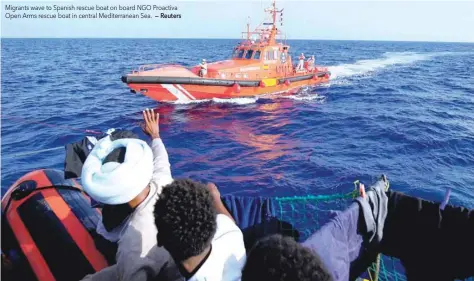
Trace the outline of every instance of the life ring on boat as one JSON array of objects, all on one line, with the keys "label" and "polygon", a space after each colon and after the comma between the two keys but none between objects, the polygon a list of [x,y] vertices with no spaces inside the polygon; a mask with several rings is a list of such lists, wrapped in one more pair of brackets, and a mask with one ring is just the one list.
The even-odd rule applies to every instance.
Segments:
[{"label": "life ring on boat", "polygon": [[290,86],[291,83],[287,78],[284,83],[286,86]]},{"label": "life ring on boat", "polygon": [[102,253],[95,247],[96,226],[101,216],[100,212],[92,208],[89,197],[85,194],[76,180],[72,179],[65,180],[63,171],[45,169],[34,171],[25,175],[15,182],[4,195],[1,202],[2,214],[2,252],[12,264],[12,273],[16,280],[37,280],[41,281],[80,280],[86,275],[96,272],[110,265]]}]

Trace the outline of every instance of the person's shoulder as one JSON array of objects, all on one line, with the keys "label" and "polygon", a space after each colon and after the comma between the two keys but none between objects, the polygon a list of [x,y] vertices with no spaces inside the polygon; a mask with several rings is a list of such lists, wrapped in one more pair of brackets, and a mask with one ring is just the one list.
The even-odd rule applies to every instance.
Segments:
[{"label": "person's shoulder", "polygon": [[202,266],[188,281],[195,281],[218,280],[224,281],[233,280],[240,280],[241,276],[241,272],[246,260],[246,252],[243,241],[239,242],[240,241],[233,238],[228,240],[224,239],[217,241],[213,241],[212,246],[211,253]]},{"label": "person's shoulder", "polygon": [[140,247],[134,247],[130,249],[120,249],[117,255],[117,267],[120,278],[120,280],[154,280],[167,265],[172,258],[164,248],[159,247],[155,244],[154,246],[148,249],[145,244]]},{"label": "person's shoulder", "polygon": [[217,214],[216,220],[217,222],[217,228],[221,230],[230,231],[234,231],[241,232],[240,228],[239,228],[233,220],[226,215],[222,214]]},{"label": "person's shoulder", "polygon": [[227,216],[222,214],[218,214],[216,219],[217,223],[217,227],[216,232],[213,239],[213,242],[232,240],[242,240],[243,242],[243,234],[239,227],[238,227],[234,221]]},{"label": "person's shoulder", "polygon": [[[136,210],[130,219],[130,221],[127,227],[121,236],[119,243],[119,247],[127,250],[133,252],[143,252],[145,248],[148,250],[152,248],[156,243],[156,237],[157,231],[156,227],[154,223],[154,217],[152,211],[147,205],[146,207],[140,210]],[[148,204],[152,207],[153,207],[153,204]]]}]

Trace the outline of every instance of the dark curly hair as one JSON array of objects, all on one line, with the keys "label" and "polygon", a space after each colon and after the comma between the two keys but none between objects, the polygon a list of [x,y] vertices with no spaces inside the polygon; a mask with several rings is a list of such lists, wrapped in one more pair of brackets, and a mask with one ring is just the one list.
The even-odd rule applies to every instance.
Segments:
[{"label": "dark curly hair", "polygon": [[318,255],[298,243],[292,237],[285,237],[277,234],[263,238],[255,244],[248,254],[247,260],[242,272],[242,281],[259,281],[263,280],[276,281],[331,281],[333,280]]},{"label": "dark curly hair", "polygon": [[154,210],[155,223],[158,231],[157,238],[159,246],[164,246],[175,260],[179,262],[200,254],[209,246],[216,231],[216,218],[217,214],[213,202],[212,196],[204,184],[187,179],[177,179],[170,184],[164,187],[160,196],[155,205]]}]

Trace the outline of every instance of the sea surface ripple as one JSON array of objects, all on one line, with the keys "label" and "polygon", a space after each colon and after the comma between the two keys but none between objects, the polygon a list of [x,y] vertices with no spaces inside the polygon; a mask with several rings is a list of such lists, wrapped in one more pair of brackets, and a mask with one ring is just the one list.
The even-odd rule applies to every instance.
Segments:
[{"label": "sea surface ripple", "polygon": [[383,172],[389,177],[392,189],[431,200],[441,201],[447,188],[452,188],[451,203],[474,208],[474,45],[455,43],[364,42],[350,41],[289,41],[293,56],[302,52],[315,55],[317,64],[329,66],[333,76],[330,83],[302,91],[294,96],[216,100],[185,104],[160,104],[143,96],[132,94],[120,80],[121,75],[142,64],[159,63],[176,63],[192,66],[204,58],[211,62],[228,58],[238,40],[134,39],[2,39],[2,108],[1,165],[2,193],[23,174],[39,168],[64,168],[64,149],[27,155],[23,153],[58,147],[82,139],[86,129],[104,131],[110,128],[132,129],[144,137],[137,125],[141,120],[141,111],[146,108],[158,108],[162,119],[162,137],[169,153],[174,178],[189,177],[199,180],[215,182],[224,193],[242,195],[281,196],[346,192],[352,190],[354,181],[358,179],[369,185]]}]

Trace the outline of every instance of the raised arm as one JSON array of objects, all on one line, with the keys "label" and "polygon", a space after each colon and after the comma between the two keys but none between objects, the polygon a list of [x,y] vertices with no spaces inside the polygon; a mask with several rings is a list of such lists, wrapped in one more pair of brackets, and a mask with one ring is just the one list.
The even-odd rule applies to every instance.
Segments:
[{"label": "raised arm", "polygon": [[152,109],[146,109],[143,113],[145,123],[143,127],[144,133],[148,135],[152,140],[151,148],[153,152],[154,160],[153,180],[165,185],[171,182],[172,180],[171,170],[169,161],[169,157],[163,142],[160,135],[159,128],[159,114],[154,112]]},{"label": "raised arm", "polygon": [[221,199],[221,196],[219,191],[215,184],[211,183],[208,183],[207,185],[210,192],[211,192],[214,202],[215,207],[218,214],[222,214],[228,217],[235,223],[235,221],[234,219],[227,209],[223,203]]}]

